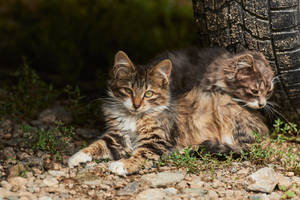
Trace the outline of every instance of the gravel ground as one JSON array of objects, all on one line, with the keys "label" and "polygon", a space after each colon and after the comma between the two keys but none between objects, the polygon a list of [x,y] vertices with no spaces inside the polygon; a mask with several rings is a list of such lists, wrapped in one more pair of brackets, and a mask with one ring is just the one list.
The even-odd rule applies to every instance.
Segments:
[{"label": "gravel ground", "polygon": [[[233,162],[229,165],[220,166],[213,170],[208,170],[202,171],[198,174],[192,174],[187,172],[185,168],[178,168],[174,166],[167,166],[141,170],[139,174],[123,177],[112,174],[108,169],[108,163],[104,162],[98,164],[93,162],[82,165],[77,168],[71,169],[67,168],[67,161],[70,155],[78,150],[82,144],[80,135],[86,135],[86,138],[93,139],[90,133],[97,135],[97,130],[93,129],[78,128],[74,131],[77,133],[61,153],[60,160],[56,160],[54,155],[43,151],[34,151],[25,144],[20,134],[19,128],[23,122],[14,122],[10,120],[2,119],[0,130],[0,200],[4,199],[15,200],[30,200],[38,199],[42,200],[69,199],[134,199],[142,200],[171,199],[248,199],[253,200],[268,199],[272,200],[288,198],[296,200],[300,198],[300,177],[278,165],[267,165],[261,166],[255,165],[248,161],[238,162]],[[33,126],[45,127],[47,123],[56,119],[55,112],[48,112],[49,114],[41,114],[37,120],[30,122]],[[60,119],[70,122],[69,115],[62,115],[60,109],[60,116],[66,116],[66,119]],[[294,146],[299,153],[299,143]],[[292,194],[285,191],[293,191]]]}]

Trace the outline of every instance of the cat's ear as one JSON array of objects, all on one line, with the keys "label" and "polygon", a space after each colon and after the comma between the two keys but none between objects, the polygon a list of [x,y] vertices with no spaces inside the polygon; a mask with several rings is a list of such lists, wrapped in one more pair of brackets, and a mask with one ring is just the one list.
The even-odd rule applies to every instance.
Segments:
[{"label": "cat's ear", "polygon": [[236,58],[236,64],[237,70],[243,69],[246,68],[253,68],[254,60],[252,55],[250,54],[245,54],[243,55],[242,55]]},{"label": "cat's ear", "polygon": [[131,72],[135,71],[135,67],[134,65],[125,52],[119,50],[115,56],[114,60],[114,64],[112,72],[113,72],[115,78],[122,76],[128,75]]},{"label": "cat's ear", "polygon": [[167,82],[169,79],[171,74],[172,64],[171,60],[167,59],[166,59],[162,61],[152,68],[151,72],[150,73],[151,76],[154,76],[159,77],[166,80]]},{"label": "cat's ear", "polygon": [[227,79],[228,80],[232,80],[239,79],[239,80],[243,79],[247,77],[255,71],[254,66],[254,60],[252,55],[250,54],[245,54],[243,55],[237,56],[230,60],[230,63],[228,68],[224,68],[224,72]]}]

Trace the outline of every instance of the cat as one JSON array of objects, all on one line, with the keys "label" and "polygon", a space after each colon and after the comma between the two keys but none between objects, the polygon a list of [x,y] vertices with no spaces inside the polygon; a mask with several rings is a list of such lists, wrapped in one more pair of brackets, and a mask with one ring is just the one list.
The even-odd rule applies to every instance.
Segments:
[{"label": "cat", "polygon": [[75,154],[69,159],[68,164],[71,168],[82,162],[91,161],[94,157],[108,158],[116,161],[109,163],[109,170],[117,174],[122,175],[131,174],[136,172],[143,166],[149,166],[159,159],[161,155],[165,154],[175,147],[175,138],[170,131],[173,126],[176,117],[170,95],[169,87],[172,64],[169,59],[158,60],[147,65],[134,65],[127,55],[121,51],[115,55],[114,64],[108,84],[108,97],[103,104],[103,110],[107,126],[107,130],[101,138]]},{"label": "cat", "polygon": [[[267,128],[261,120],[258,114],[240,105],[242,101],[247,102],[248,99],[239,93],[235,93],[234,87],[239,87],[248,76],[243,77],[243,75],[251,75],[253,70],[264,69],[268,72],[270,67],[262,55],[253,52],[249,52],[233,57],[223,49],[207,49],[203,50],[193,49],[186,49],[173,52],[168,52],[160,55],[147,65],[143,66],[135,66],[124,52],[116,53],[112,75],[108,83],[109,98],[105,101],[103,108],[108,129],[101,139],[80,151],[71,157],[68,163],[71,168],[80,163],[90,161],[96,156],[118,160],[110,163],[109,168],[112,172],[122,175],[135,173],[144,165],[150,166],[164,154],[168,153],[175,149],[180,149],[190,146],[204,145],[216,152],[224,152],[224,149],[238,151],[238,145],[252,141],[252,130],[267,133]],[[251,82],[255,83],[265,76],[272,79],[272,73],[268,74],[257,71]],[[268,85],[271,79],[265,79],[266,89],[272,90],[272,84]],[[252,102],[246,105],[257,109]],[[238,114],[244,118],[235,117]],[[244,68],[246,65],[250,69]],[[251,97],[245,94],[249,98]]]},{"label": "cat", "polygon": [[177,118],[176,129],[178,135],[176,143],[178,149],[190,146],[196,147],[200,144],[213,153],[229,153],[230,151],[239,154],[241,150],[247,150],[248,144],[253,143],[255,139],[253,131],[262,134],[266,134],[268,130],[263,118],[258,111],[267,105],[267,101],[273,93],[274,85],[273,83],[274,73],[268,62],[262,54],[254,51],[246,51],[236,55],[232,55],[223,49],[208,49],[200,51],[193,49],[194,53],[193,58],[188,58],[189,53],[181,53],[181,60],[197,60],[187,64],[203,68],[198,70],[203,74],[196,79],[197,86],[187,93],[178,99],[176,107]]}]

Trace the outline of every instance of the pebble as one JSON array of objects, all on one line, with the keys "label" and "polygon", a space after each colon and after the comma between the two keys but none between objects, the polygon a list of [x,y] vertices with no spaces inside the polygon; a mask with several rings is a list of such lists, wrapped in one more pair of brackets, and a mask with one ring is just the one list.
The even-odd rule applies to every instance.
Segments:
[{"label": "pebble", "polygon": [[122,189],[119,191],[118,191],[117,195],[121,196],[126,195],[132,195],[134,194],[138,191],[139,187],[139,182],[135,181],[133,182],[132,182],[128,184]]},{"label": "pebble", "polygon": [[52,198],[48,196],[43,196],[38,199],[40,200],[52,200]]},{"label": "pebble", "polygon": [[218,195],[215,191],[211,190],[209,190],[207,194],[207,196],[209,200],[213,200],[218,199]]},{"label": "pebble", "polygon": [[136,200],[164,200],[168,198],[168,196],[167,192],[163,189],[159,189],[155,188],[157,189],[148,189],[144,191],[143,191],[136,196]]},{"label": "pebble", "polygon": [[294,176],[294,172],[288,172],[287,171],[286,176],[291,177],[292,177]]},{"label": "pebble", "polygon": [[148,174],[144,175],[141,177],[141,181],[148,183],[153,187],[160,187],[165,186],[179,182],[184,179],[184,174],[180,172],[160,172],[162,173],[154,174]]},{"label": "pebble", "polygon": [[278,182],[277,175],[273,169],[271,168],[269,168],[265,167],[267,168],[262,168],[257,171],[249,176],[248,175],[247,182],[245,183],[253,182],[253,184],[248,185],[247,189],[251,191],[255,191],[262,192],[271,193],[274,189]]},{"label": "pebble", "polygon": [[181,191],[185,194],[187,194],[191,197],[201,197],[205,196],[208,192],[208,191],[203,189],[197,188],[186,188]]},{"label": "pebble", "polygon": [[58,177],[67,177],[68,176],[67,171],[68,170],[48,170],[48,172],[51,176]]},{"label": "pebble", "polygon": [[0,188],[0,198],[7,198],[9,196],[13,196],[15,193],[12,192],[3,188]]},{"label": "pebble", "polygon": [[190,188],[200,188],[204,186],[205,182],[204,183],[200,177],[196,177],[194,178],[189,182]]},{"label": "pebble", "polygon": [[56,186],[58,185],[58,182],[56,178],[52,177],[46,177],[43,181],[44,184],[49,187]]},{"label": "pebble", "polygon": [[25,189],[25,185],[27,184],[27,179],[20,177],[10,177],[9,179],[8,177],[8,182],[12,187],[16,187],[16,190]]},{"label": "pebble", "polygon": [[43,111],[39,114],[37,122],[38,121],[44,123],[52,123],[55,121],[61,121],[65,123],[69,123],[72,121],[72,117],[71,113],[66,111],[63,106],[56,106],[51,108],[50,108]]},{"label": "pebble", "polygon": [[278,187],[283,187],[287,189],[291,187],[292,183],[291,178],[289,177],[284,176],[280,174],[277,176],[278,182]]}]

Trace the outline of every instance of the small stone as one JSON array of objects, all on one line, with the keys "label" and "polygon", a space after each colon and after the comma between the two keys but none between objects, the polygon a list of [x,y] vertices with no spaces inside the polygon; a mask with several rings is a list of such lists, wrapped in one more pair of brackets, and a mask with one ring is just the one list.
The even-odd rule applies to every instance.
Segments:
[{"label": "small stone", "polygon": [[247,175],[249,173],[249,169],[244,168],[238,171],[237,172],[238,175]]},{"label": "small stone", "polygon": [[53,176],[56,177],[66,177],[68,175],[66,170],[49,170],[48,173]]},{"label": "small stone", "polygon": [[27,154],[29,153],[23,152],[18,152],[17,154],[17,158],[20,160],[25,160],[25,159],[30,157],[31,156]]},{"label": "small stone", "polygon": [[25,189],[25,185],[27,184],[27,179],[20,177],[10,177],[9,179],[8,177],[8,182],[11,186],[16,188],[16,190]]},{"label": "small stone", "polygon": [[208,199],[210,200],[214,200],[218,199],[218,195],[215,191],[211,190],[209,190],[207,194]]},{"label": "small stone", "polygon": [[128,184],[122,189],[119,191],[118,191],[117,195],[121,196],[126,195],[132,195],[136,193],[138,191],[139,187],[139,183],[137,181],[133,181],[135,182],[132,182]]},{"label": "small stone", "polygon": [[18,196],[14,195],[10,195],[12,196],[6,196],[6,199],[9,200],[19,200]]},{"label": "small stone", "polygon": [[172,187],[170,188],[168,188],[164,190],[168,195],[176,195],[177,193],[177,189],[176,189]]},{"label": "small stone", "polygon": [[167,199],[167,195],[164,191],[163,189],[149,189],[144,191],[143,191],[136,196],[136,200],[162,200]]},{"label": "small stone", "polygon": [[10,190],[12,186],[6,181],[1,181],[1,185],[4,189],[9,190]]},{"label": "small stone", "polygon": [[178,183],[177,186],[179,188],[183,189],[187,187],[188,187],[188,185],[187,181],[182,181]]},{"label": "small stone", "polygon": [[[229,198],[227,197],[233,197],[234,195],[234,191],[230,190],[225,190],[225,197]],[[218,190],[218,192],[219,192],[219,191]]]},{"label": "small stone", "polygon": [[200,177],[195,177],[195,179],[194,177],[190,183],[189,181],[190,188],[200,188],[204,186],[205,182],[204,183]]},{"label": "small stone", "polygon": [[232,173],[236,173],[237,171],[238,170],[234,167],[230,169],[231,174]]},{"label": "small stone", "polygon": [[217,180],[214,180],[213,184],[212,182],[212,187],[215,189],[220,187],[224,187],[226,185],[220,181],[216,179]]},{"label": "small stone", "polygon": [[43,183],[47,186],[51,187],[52,186],[57,186],[58,184],[58,182],[56,178],[52,177],[46,177],[43,181]]},{"label": "small stone", "polygon": [[281,194],[276,192],[273,192],[267,197],[271,200],[280,200],[282,196]]},{"label": "small stone", "polygon": [[279,189],[282,188],[282,187],[287,189],[291,187],[292,183],[291,178],[284,176],[280,174],[277,176],[278,181],[278,185]]},{"label": "small stone", "polygon": [[266,194],[261,194],[257,195],[249,196],[249,199],[252,200],[268,200],[269,199]]},{"label": "small stone", "polygon": [[88,195],[91,196],[95,195],[95,191],[93,190],[92,190],[88,192]]},{"label": "small stone", "polygon": [[40,200],[52,200],[52,198],[48,196],[43,196],[38,199]]},{"label": "small stone", "polygon": [[160,172],[162,173],[155,174],[151,174],[143,175],[141,179],[144,182],[149,183],[152,187],[156,187],[165,186],[171,184],[175,184],[180,181],[183,180],[184,176],[185,175],[180,172]]},{"label": "small stone", "polygon": [[20,192],[19,195],[21,198],[18,200],[23,200],[21,199],[26,200],[35,200],[38,198],[34,197],[36,196],[29,192],[24,191],[26,192]]},{"label": "small stone", "polygon": [[187,194],[192,197],[204,197],[208,192],[208,191],[203,189],[197,188],[185,188],[184,190],[183,188],[183,193],[186,194]]},{"label": "small stone", "polygon": [[288,172],[287,171],[286,176],[291,177],[292,177],[294,176],[294,172]]},{"label": "small stone", "polygon": [[0,188],[0,198],[7,198],[9,196],[14,196],[15,193],[14,193],[3,188]]},{"label": "small stone", "polygon": [[55,107],[48,109],[45,110],[40,113],[38,117],[38,121],[46,123],[52,123],[55,121],[61,121],[66,123],[70,123],[72,121],[72,117],[71,113],[66,111],[63,106],[55,106]]},{"label": "small stone", "polygon": [[270,193],[271,193],[277,184],[278,182],[277,175],[273,169],[271,168],[266,168],[268,167],[260,169],[259,170],[249,176],[248,177],[247,184],[249,180],[251,182],[254,184],[250,184],[247,188],[248,190],[255,191]]},{"label": "small stone", "polygon": [[35,167],[34,166],[31,170],[33,171],[34,175],[39,175],[43,172],[41,170]]}]

